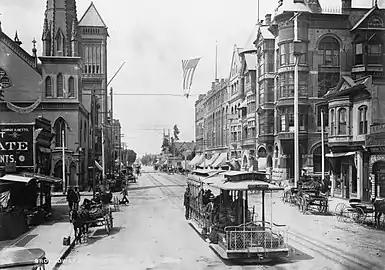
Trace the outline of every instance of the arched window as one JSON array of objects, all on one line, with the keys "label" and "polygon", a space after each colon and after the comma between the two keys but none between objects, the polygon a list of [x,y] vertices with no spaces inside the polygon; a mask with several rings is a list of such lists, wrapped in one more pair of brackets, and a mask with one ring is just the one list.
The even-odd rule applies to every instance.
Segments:
[{"label": "arched window", "polygon": [[10,79],[6,72],[1,68],[0,69],[0,79],[1,87],[4,88],[10,87],[11,85]]},{"label": "arched window", "polygon": [[69,91],[68,96],[71,97],[75,97],[75,85],[74,78],[71,76],[68,81],[68,93]]},{"label": "arched window", "polygon": [[63,76],[60,72],[57,76],[57,97],[64,97],[63,92]]},{"label": "arched window", "polygon": [[50,76],[48,76],[47,78],[46,76],[45,85],[45,93],[46,97],[52,97],[52,80]]},{"label": "arched window", "polygon": [[367,134],[368,121],[367,120],[367,106],[362,106],[358,108],[359,112],[359,134]]},{"label": "arched window", "polygon": [[320,42],[318,47],[319,51],[320,60],[320,64],[326,66],[339,66],[340,64],[340,45],[337,39],[333,37],[330,36],[323,38]]},{"label": "arched window", "polygon": [[[66,127],[66,123],[64,119],[60,117],[60,118],[57,119],[54,126],[56,143],[55,146],[58,147],[62,147],[64,141],[64,147],[65,145],[65,144],[67,136]],[[64,140],[63,142],[62,133],[64,130]]]},{"label": "arched window", "polygon": [[279,158],[278,160],[279,156],[279,150],[278,146],[275,147],[274,158],[274,167],[277,168],[278,168],[278,164]]},{"label": "arched window", "polygon": [[368,22],[368,27],[371,28],[382,28],[384,25],[382,19],[377,16],[375,16],[371,18]]},{"label": "arched window", "polygon": [[343,135],[347,133],[346,130],[346,109],[342,108],[340,110],[339,108],[338,121],[339,119],[338,128],[338,134]]},{"label": "arched window", "polygon": [[258,151],[258,157],[261,158],[266,158],[267,156],[266,149],[263,147],[261,147]]},{"label": "arched window", "polygon": [[330,111],[330,120],[329,118],[330,126],[330,135],[334,135],[335,127],[335,111],[336,110],[332,109]]}]

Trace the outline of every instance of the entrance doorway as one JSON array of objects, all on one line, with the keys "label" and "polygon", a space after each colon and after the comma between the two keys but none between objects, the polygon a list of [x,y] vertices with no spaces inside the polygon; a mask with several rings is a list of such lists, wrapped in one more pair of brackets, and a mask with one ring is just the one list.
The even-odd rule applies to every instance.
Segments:
[{"label": "entrance doorway", "polygon": [[374,196],[376,197],[380,197],[385,198],[385,161],[377,161],[373,166],[373,172],[375,176],[375,191]]}]

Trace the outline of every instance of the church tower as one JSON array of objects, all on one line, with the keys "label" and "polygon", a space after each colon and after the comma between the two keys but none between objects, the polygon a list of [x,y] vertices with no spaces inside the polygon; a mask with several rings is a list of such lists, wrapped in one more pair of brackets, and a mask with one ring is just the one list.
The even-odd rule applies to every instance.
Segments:
[{"label": "church tower", "polygon": [[[74,49],[73,42],[78,37],[73,37],[73,33],[77,33],[77,23],[76,0],[47,0],[44,22],[42,39],[43,43],[43,56],[76,56],[78,49],[76,44]],[[72,53],[75,49],[74,55]]]}]

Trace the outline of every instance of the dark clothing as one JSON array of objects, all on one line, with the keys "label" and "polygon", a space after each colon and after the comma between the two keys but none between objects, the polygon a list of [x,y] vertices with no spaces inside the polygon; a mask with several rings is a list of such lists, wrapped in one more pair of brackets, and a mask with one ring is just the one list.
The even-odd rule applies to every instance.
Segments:
[{"label": "dark clothing", "polygon": [[184,198],[185,214],[185,218],[188,219],[189,219],[190,209],[190,195],[189,191],[186,191],[184,194]]}]

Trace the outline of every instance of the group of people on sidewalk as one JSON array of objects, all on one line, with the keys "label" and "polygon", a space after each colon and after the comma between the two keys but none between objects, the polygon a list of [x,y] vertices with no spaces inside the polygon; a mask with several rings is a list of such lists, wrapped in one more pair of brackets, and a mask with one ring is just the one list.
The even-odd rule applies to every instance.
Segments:
[{"label": "group of people on sidewalk", "polygon": [[79,204],[81,199],[80,192],[79,192],[77,187],[73,188],[69,188],[68,192],[67,193],[67,200],[70,210],[78,210],[79,208]]}]

